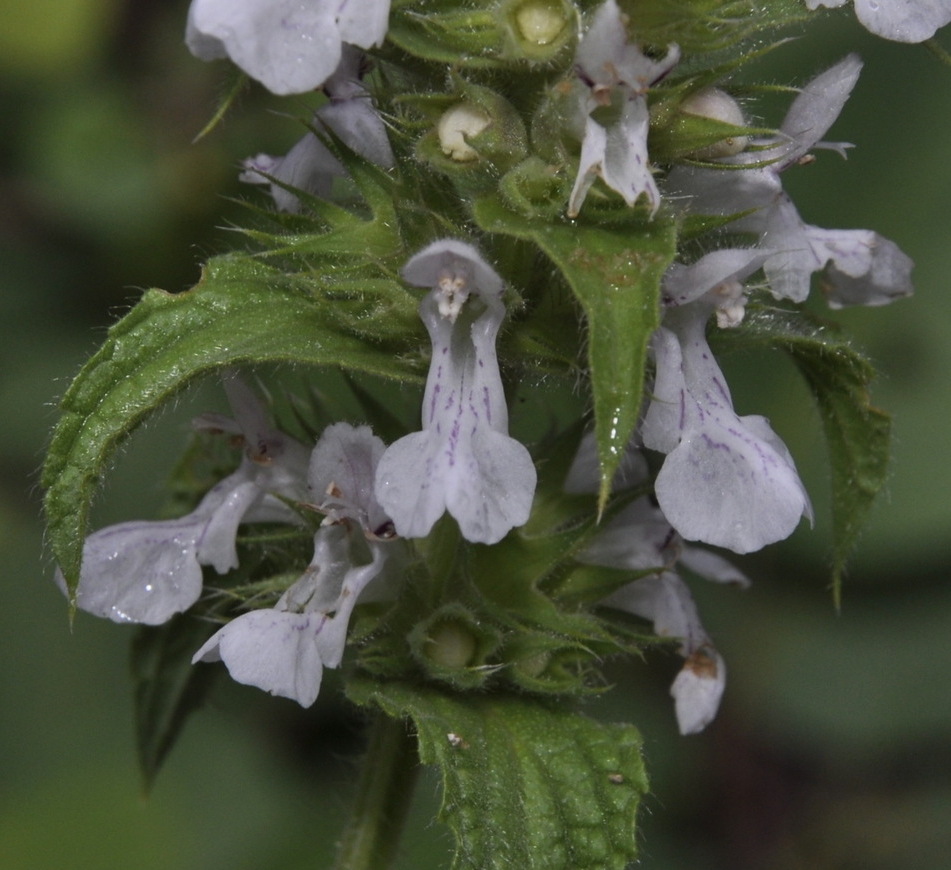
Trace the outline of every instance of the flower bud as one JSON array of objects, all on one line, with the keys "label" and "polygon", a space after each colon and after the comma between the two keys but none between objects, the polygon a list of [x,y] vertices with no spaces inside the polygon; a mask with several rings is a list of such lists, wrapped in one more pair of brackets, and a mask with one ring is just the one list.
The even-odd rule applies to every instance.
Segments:
[{"label": "flower bud", "polygon": [[[736,100],[724,91],[717,88],[707,88],[691,95],[681,103],[680,110],[684,113],[737,127],[743,127],[746,123],[742,110]],[[743,151],[748,143],[748,136],[740,135],[730,135],[702,148],[690,152],[688,156],[695,158],[708,160],[730,156]]]},{"label": "flower bud", "polygon": [[499,633],[494,627],[487,625],[462,604],[455,602],[441,608],[414,628],[408,638],[413,657],[428,676],[459,688],[474,688],[482,685],[495,668],[485,664],[501,643]]},{"label": "flower bud", "polygon": [[453,76],[453,89],[451,93],[429,95],[406,101],[415,105],[421,113],[432,120],[432,128],[417,142],[416,156],[448,176],[462,197],[478,195],[495,189],[501,176],[527,155],[527,136],[521,116],[510,103],[496,91]]},{"label": "flower bud", "polygon": [[509,39],[507,55],[536,62],[552,60],[570,41],[576,30],[577,13],[573,6],[563,0],[515,0],[503,8],[503,16],[508,25]]},{"label": "flower bud", "polygon": [[490,3],[459,2],[452,2],[395,4],[390,17],[387,40],[415,56],[439,63],[451,64],[455,69],[511,69],[514,62],[526,65],[549,64],[559,58],[566,66],[570,61],[570,49],[577,31],[578,14],[571,0],[500,0]]},{"label": "flower bud", "polygon": [[453,160],[459,162],[469,162],[477,160],[479,156],[478,152],[469,144],[468,139],[476,136],[489,126],[491,119],[486,113],[472,103],[464,102],[455,105],[443,114],[437,123],[437,134],[442,152]]},{"label": "flower bud", "polygon": [[508,206],[524,216],[532,218],[553,218],[562,213],[570,191],[570,186],[563,173],[558,173],[558,166],[547,163],[537,156],[532,155],[515,166],[500,179],[499,191]]}]

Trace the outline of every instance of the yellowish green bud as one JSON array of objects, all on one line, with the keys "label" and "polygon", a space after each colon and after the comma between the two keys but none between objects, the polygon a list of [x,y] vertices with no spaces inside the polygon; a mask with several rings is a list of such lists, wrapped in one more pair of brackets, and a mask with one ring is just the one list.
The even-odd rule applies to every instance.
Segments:
[{"label": "yellowish green bud", "polygon": [[459,622],[440,622],[430,629],[425,648],[425,654],[431,662],[442,667],[455,669],[467,667],[471,663],[476,652],[476,637]]},{"label": "yellowish green bud", "polygon": [[530,0],[515,8],[514,17],[519,35],[527,42],[542,46],[548,45],[556,40],[565,28],[569,20],[565,15],[561,4],[549,2],[545,0]]}]

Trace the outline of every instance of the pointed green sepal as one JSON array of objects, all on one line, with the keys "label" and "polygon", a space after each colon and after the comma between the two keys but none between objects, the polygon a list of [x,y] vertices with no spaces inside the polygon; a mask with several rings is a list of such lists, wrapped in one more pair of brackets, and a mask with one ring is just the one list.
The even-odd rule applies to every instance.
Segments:
[{"label": "pointed green sepal", "polygon": [[533,240],[560,271],[584,310],[587,322],[587,356],[601,473],[600,510],[607,504],[612,479],[633,432],[643,397],[644,373],[649,338],[660,322],[660,281],[676,250],[676,228],[660,216],[651,222],[636,222],[610,227],[597,227],[565,220],[557,223],[531,220],[506,208],[496,196],[475,202],[474,216],[483,230]]}]

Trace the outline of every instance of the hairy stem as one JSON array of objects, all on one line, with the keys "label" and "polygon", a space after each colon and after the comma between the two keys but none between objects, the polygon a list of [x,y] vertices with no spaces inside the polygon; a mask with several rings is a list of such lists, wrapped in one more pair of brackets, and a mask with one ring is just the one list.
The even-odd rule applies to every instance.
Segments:
[{"label": "hairy stem", "polygon": [[333,870],[385,870],[390,867],[396,855],[401,833],[411,804],[411,797],[419,768],[415,744],[407,733],[404,721],[377,713],[371,725],[367,752],[365,756],[349,821],[342,837]]}]

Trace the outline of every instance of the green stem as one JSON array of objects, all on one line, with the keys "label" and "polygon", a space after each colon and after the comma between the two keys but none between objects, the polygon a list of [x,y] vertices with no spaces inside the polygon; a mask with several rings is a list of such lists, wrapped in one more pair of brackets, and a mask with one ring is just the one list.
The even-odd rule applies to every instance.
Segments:
[{"label": "green stem", "polygon": [[351,816],[338,849],[334,870],[386,870],[395,858],[402,830],[410,805],[419,765],[414,742],[407,733],[405,722],[378,713],[371,726],[368,749],[364,759]]}]

